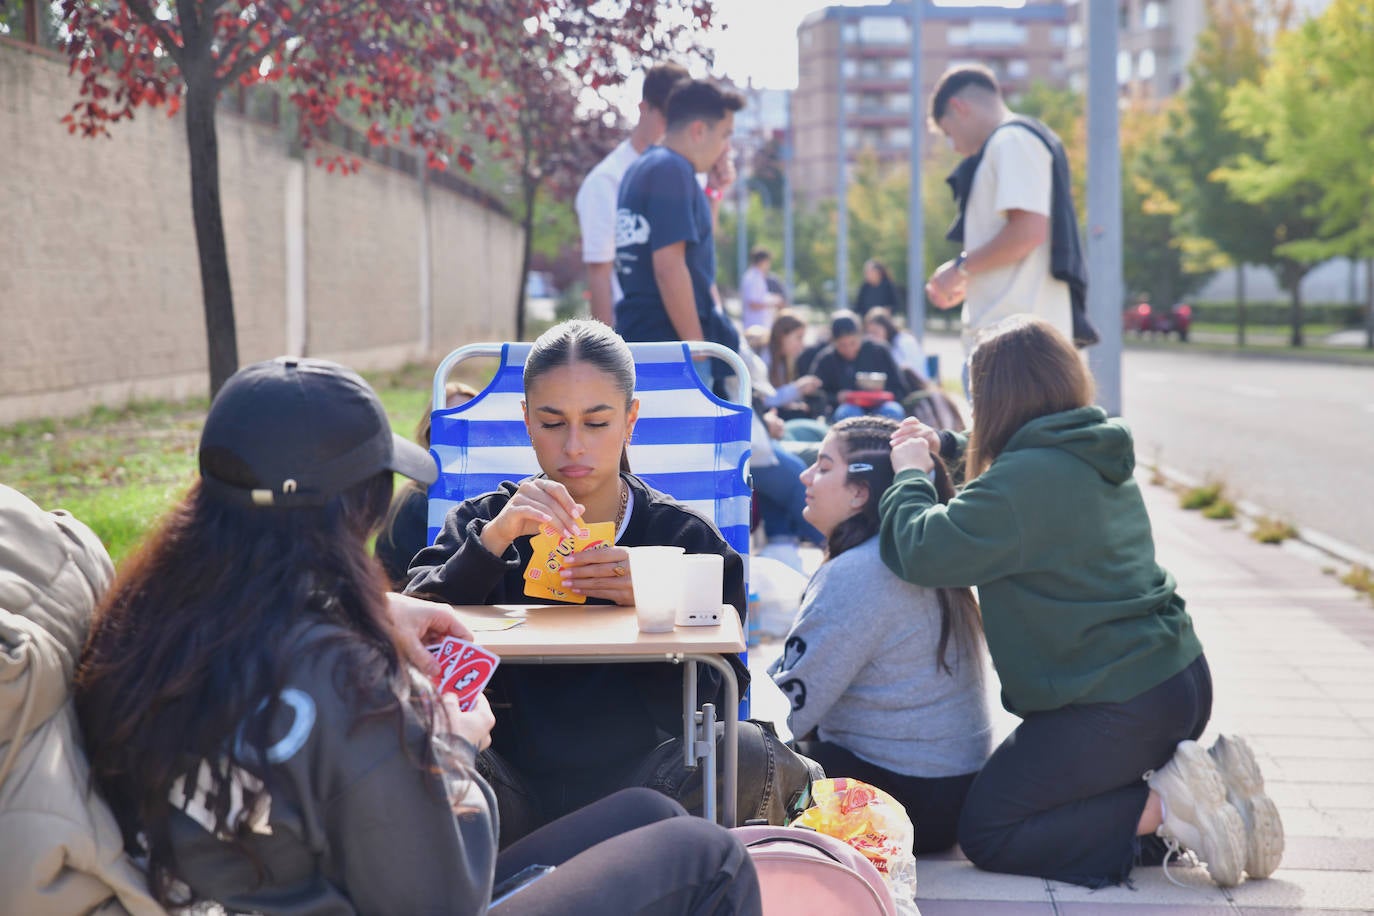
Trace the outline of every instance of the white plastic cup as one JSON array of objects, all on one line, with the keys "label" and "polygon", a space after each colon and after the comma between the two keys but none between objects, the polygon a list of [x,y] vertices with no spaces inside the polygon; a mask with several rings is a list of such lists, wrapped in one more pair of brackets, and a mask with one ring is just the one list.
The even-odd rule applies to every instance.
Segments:
[{"label": "white plastic cup", "polygon": [[683,548],[668,546],[627,547],[639,629],[646,633],[661,633],[673,630],[683,593]]},{"label": "white plastic cup", "polygon": [[715,553],[683,555],[682,559],[683,569],[683,599],[675,621],[678,626],[706,626],[719,624],[722,607],[723,579],[723,556]]}]

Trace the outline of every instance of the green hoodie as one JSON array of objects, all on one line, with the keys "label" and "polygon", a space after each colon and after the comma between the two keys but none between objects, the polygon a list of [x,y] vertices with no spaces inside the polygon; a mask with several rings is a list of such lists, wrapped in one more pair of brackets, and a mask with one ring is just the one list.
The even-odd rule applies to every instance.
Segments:
[{"label": "green hoodie", "polygon": [[1003,705],[1020,715],[1074,704],[1127,701],[1181,671],[1203,652],[1173,577],[1156,563],[1149,520],[1134,477],[1134,449],[1129,429],[1097,407],[1085,407],[1035,419],[1018,430],[992,464],[946,505],[939,504],[934,487],[921,471],[902,471],[881,499],[880,553],[886,565],[905,580],[927,587],[978,586],[988,647],[1003,685]]}]

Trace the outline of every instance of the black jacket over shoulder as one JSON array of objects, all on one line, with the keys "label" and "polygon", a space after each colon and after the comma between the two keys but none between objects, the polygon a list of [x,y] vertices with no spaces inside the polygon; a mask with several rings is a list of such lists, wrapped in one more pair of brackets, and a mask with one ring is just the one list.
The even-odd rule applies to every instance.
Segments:
[{"label": "black jacket over shoulder", "polygon": [[[497,718],[492,747],[518,768],[533,775],[622,764],[631,757],[642,756],[667,737],[680,734],[682,718],[682,670],[669,664],[609,664],[599,665],[501,665],[488,690]],[[532,556],[529,536],[517,538],[502,556],[492,555],[480,541],[481,530],[507,505],[517,487],[508,481],[494,492],[469,500],[451,509],[436,542],[415,556],[407,593],[431,597],[452,604],[534,603],[525,596],[523,574]],[[620,546],[670,545],[683,547],[687,553],[717,553],[724,556],[723,599],[735,607],[743,623],[746,611],[743,561],[709,520],[631,475],[623,475],[633,493],[633,507]],[[721,704],[723,693],[719,675],[711,668],[699,671],[699,700]],[[747,669],[736,656],[728,656],[742,693],[750,680]],[[610,604],[606,600],[588,597],[588,604]]]}]

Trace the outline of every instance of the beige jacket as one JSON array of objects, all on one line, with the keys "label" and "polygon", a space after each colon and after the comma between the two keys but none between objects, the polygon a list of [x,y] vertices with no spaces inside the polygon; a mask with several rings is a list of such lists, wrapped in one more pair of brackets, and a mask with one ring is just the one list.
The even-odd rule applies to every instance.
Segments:
[{"label": "beige jacket", "polygon": [[89,771],[70,694],[71,680],[99,597],[111,581],[113,566],[102,544],[87,527],[63,512],[46,513],[13,489],[0,485],[0,916],[65,916],[69,914],[164,914],[148,893],[143,873],[126,857],[116,822],[106,803],[90,789]]}]

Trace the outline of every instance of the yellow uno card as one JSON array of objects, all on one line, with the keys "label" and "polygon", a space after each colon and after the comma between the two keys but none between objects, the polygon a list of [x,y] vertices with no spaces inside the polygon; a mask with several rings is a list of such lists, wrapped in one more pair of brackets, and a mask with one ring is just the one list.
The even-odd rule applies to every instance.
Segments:
[{"label": "yellow uno card", "polygon": [[540,532],[531,538],[532,557],[524,573],[526,581],[525,593],[527,597],[579,604],[585,603],[585,596],[572,593],[561,588],[561,572],[566,558],[572,554],[584,550],[610,546],[614,543],[614,523],[605,522],[583,526],[573,537],[561,537],[550,525],[543,526]]}]

